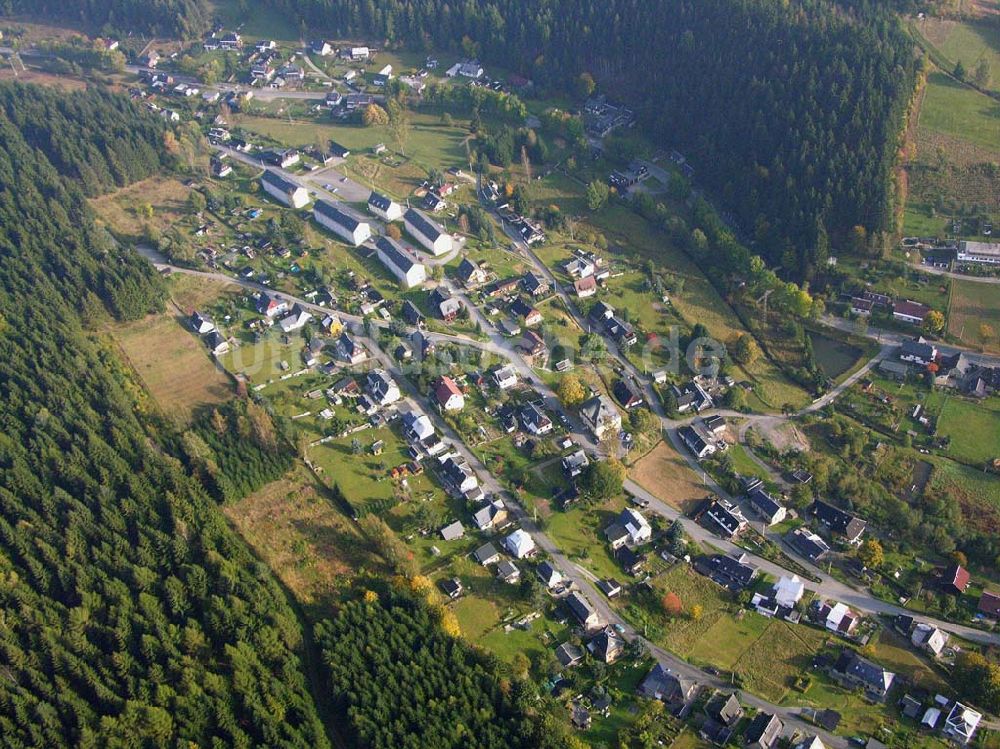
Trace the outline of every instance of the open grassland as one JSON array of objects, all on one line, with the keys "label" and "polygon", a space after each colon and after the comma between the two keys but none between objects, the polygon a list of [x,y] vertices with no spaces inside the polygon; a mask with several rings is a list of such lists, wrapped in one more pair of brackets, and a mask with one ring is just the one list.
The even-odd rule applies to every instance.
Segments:
[{"label": "open grassland", "polygon": [[[654,580],[654,584],[659,597],[671,591],[679,597],[684,613],[675,620],[665,626],[662,645],[685,657],[692,657],[698,648],[727,648],[730,644],[708,641],[706,635],[721,619],[730,618],[735,605],[729,595],[720,587],[685,564],[679,564]],[[694,605],[702,605],[702,616],[697,619],[690,615]],[[699,650],[700,655],[706,655]]]},{"label": "open grassland", "polygon": [[925,130],[949,135],[996,152],[1000,150],[1000,103],[949,77],[943,73],[935,72],[929,75],[926,93],[919,119],[918,134]]},{"label": "open grassland", "polygon": [[224,402],[233,392],[231,381],[212,359],[207,349],[186,324],[186,319],[175,308],[166,313],[150,315],[140,320],[113,327],[111,332],[129,362],[138,374],[163,413],[182,423],[187,423],[197,407]]},{"label": "open grassland", "polygon": [[665,442],[660,444],[630,468],[629,475],[631,479],[663,501],[683,512],[691,511],[709,492],[698,475],[692,470],[672,446]]},{"label": "open grassland", "polygon": [[971,75],[981,59],[985,59],[989,64],[993,75],[989,85],[991,90],[1000,90],[1000,27],[974,19],[955,20],[929,17],[917,21],[917,28],[926,40],[953,66],[960,61]]},{"label": "open grassland", "polygon": [[298,463],[289,474],[239,501],[224,508],[224,512],[243,537],[301,603],[319,608],[334,602],[337,595],[359,568],[373,569],[379,566],[378,560],[369,553],[364,540],[355,526],[333,504],[305,466]]},{"label": "open grassland", "polygon": [[951,441],[947,451],[948,456],[973,467],[980,467],[996,458],[1000,458],[1000,397],[995,396],[981,401],[972,401],[956,397],[950,397],[945,401],[938,417],[937,434],[950,437]]},{"label": "open grassland", "polygon": [[313,117],[289,120],[241,114],[235,122],[248,131],[262,135],[289,146],[310,147],[318,144],[326,146],[332,139],[352,152],[343,168],[364,183],[376,185],[399,198],[405,197],[425,179],[430,168],[445,169],[452,166],[468,167],[468,155],[464,144],[469,132],[459,124],[442,125],[438,114],[412,113],[409,139],[405,145],[405,157],[394,153],[377,158],[370,152],[377,143],[385,143],[392,150],[399,150],[387,128],[335,122],[326,117]]},{"label": "open grassland", "polygon": [[137,238],[143,235],[145,224],[149,223],[161,231],[166,230],[187,214],[186,201],[191,189],[176,179],[156,176],[133,184],[127,187],[91,200],[91,204],[99,216],[113,232],[131,238]]},{"label": "open grassland", "polygon": [[[1000,286],[965,280],[954,280],[950,305],[948,312],[948,332],[969,346],[980,346],[991,351],[1000,351]],[[990,330],[980,329],[985,324]],[[981,333],[988,333],[985,337]]]}]

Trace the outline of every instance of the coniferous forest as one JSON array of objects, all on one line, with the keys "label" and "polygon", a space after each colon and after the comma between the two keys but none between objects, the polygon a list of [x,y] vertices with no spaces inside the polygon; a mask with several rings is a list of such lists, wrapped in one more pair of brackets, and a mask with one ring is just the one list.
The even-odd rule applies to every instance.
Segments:
[{"label": "coniferous forest", "polygon": [[[139,256],[120,246],[95,223],[80,184],[95,194],[173,167],[167,128],[161,120],[115,95],[92,91],[70,94],[13,83],[0,86],[0,402],[0,652],[0,745],[7,747],[265,746],[322,749],[330,744],[305,675],[308,649],[301,623],[273,576],[224,520],[217,503],[238,498],[288,469],[292,447],[263,407],[241,399],[205,412],[183,434],[156,416],[134,374],[89,325],[106,314],[127,321],[164,308],[165,290],[160,276]],[[502,679],[496,663],[444,632],[431,607],[391,592],[387,603],[348,604],[334,621],[319,624],[328,672],[313,686],[330,694],[338,711],[331,719],[350,726],[359,746],[569,747],[574,741],[535,708],[526,684]],[[396,678],[367,678],[367,670],[390,666],[397,675],[420,683],[404,702]]]},{"label": "coniferous forest", "polygon": [[0,0],[0,11],[3,15],[26,14],[82,24],[90,28],[105,28],[110,32],[138,32],[153,35],[192,37],[206,32],[210,26],[211,14],[207,0]]},{"label": "coniferous forest", "polygon": [[593,74],[608,97],[634,105],[647,128],[664,147],[680,149],[696,168],[696,179],[710,188],[733,214],[744,238],[755,243],[754,251],[793,278],[808,278],[823,261],[823,230],[836,242],[858,224],[871,235],[891,228],[893,219],[891,172],[906,107],[915,82],[917,59],[893,12],[896,4],[859,0],[799,0],[783,3],[754,0],[618,0],[593,1],[511,0],[455,3],[444,0],[268,0],[291,13],[299,13],[309,27],[345,36],[365,35],[413,47],[478,53],[485,61],[525,75],[546,91],[565,92],[583,71]]},{"label": "coniferous forest", "polygon": [[[93,172],[92,190],[147,176],[167,164],[160,122],[120,98],[92,92],[71,95],[24,86],[0,85],[0,402],[0,654],[0,744],[15,747],[174,745],[181,740],[203,746],[327,746],[327,740],[301,671],[301,627],[273,578],[225,523],[211,497],[164,448],[157,426],[136,417],[137,388],[125,366],[80,327],[81,308],[101,303],[119,319],[132,319],[163,306],[162,281],[146,262],[119,248],[96,226],[76,182],[78,174]],[[48,118],[61,111],[72,112],[73,126],[61,129]],[[96,151],[88,144],[102,132]]]}]

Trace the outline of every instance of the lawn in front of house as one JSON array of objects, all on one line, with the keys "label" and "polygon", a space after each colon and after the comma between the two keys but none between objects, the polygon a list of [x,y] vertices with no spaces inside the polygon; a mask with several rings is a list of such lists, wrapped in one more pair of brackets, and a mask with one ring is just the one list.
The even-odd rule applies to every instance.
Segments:
[{"label": "lawn in front of house", "polygon": [[546,520],[545,531],[568,557],[599,577],[624,580],[625,574],[620,566],[613,558],[604,533],[605,529],[614,522],[625,505],[624,497],[616,497],[601,505],[594,507],[573,506],[566,511],[554,510]]}]

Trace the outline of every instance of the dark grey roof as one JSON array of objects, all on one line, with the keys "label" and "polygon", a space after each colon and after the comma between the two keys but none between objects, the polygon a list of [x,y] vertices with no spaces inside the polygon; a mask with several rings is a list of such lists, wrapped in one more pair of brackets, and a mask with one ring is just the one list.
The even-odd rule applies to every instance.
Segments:
[{"label": "dark grey roof", "polygon": [[740,588],[748,586],[757,574],[757,568],[739,561],[731,557],[721,554],[697,560],[696,567],[698,571],[708,575],[718,582]]},{"label": "dark grey roof", "polygon": [[418,263],[406,253],[400,244],[391,238],[384,236],[380,236],[375,243],[378,249],[390,263],[404,273],[408,271]]},{"label": "dark grey roof", "polygon": [[373,191],[370,195],[368,200],[368,204],[384,212],[390,208],[392,202],[391,199],[377,192]]},{"label": "dark grey roof", "polygon": [[810,535],[799,532],[802,528],[785,535],[786,542],[801,555],[812,561],[817,561],[829,552],[829,546],[820,538],[814,534]]},{"label": "dark grey roof", "polygon": [[768,493],[759,486],[751,490],[748,494],[749,501],[757,511],[768,517],[773,517],[783,506]]},{"label": "dark grey roof", "polygon": [[441,227],[421,212],[413,208],[408,208],[404,215],[404,220],[409,223],[418,231],[432,242],[445,233]]},{"label": "dark grey roof", "polygon": [[865,530],[866,522],[834,506],[820,500],[816,500],[811,509],[816,518],[835,532],[853,539]]},{"label": "dark grey roof", "polygon": [[911,339],[903,342],[900,349],[900,354],[915,356],[923,360],[928,361],[932,360],[935,352],[935,347],[929,344],[916,340]]},{"label": "dark grey roof", "polygon": [[347,209],[342,203],[323,200],[318,200],[314,206],[314,212],[321,214],[325,216],[339,225],[352,232],[363,222]]},{"label": "dark grey roof", "polygon": [[464,281],[468,281],[471,276],[479,270],[479,266],[474,262],[464,257],[457,269],[458,276]]},{"label": "dark grey roof", "polygon": [[589,601],[576,591],[570,593],[565,599],[567,605],[575,617],[583,624],[587,619],[595,613],[595,611]]},{"label": "dark grey roof", "polygon": [[769,747],[776,743],[778,737],[783,729],[783,724],[774,714],[759,712],[743,735],[746,743],[751,744],[756,742],[760,745]]},{"label": "dark grey roof", "polygon": [[270,170],[266,170],[261,177],[261,180],[270,184],[274,187],[288,193],[293,192],[301,186],[285,178],[276,172]]},{"label": "dark grey roof", "polygon": [[477,549],[474,553],[474,557],[481,563],[487,560],[494,558],[499,555],[499,553],[495,546],[491,543],[487,543]]}]

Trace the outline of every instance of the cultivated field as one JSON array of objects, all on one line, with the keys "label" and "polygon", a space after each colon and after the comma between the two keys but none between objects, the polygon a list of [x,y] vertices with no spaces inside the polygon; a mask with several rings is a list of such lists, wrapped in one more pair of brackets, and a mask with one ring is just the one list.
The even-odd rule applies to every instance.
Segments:
[{"label": "cultivated field", "polygon": [[206,348],[193,332],[187,328],[185,319],[174,309],[167,313],[152,315],[140,320],[112,328],[112,334],[127,358],[163,412],[181,422],[187,422],[197,407],[226,401],[233,393],[232,384],[223,371],[216,366]]},{"label": "cultivated field", "polygon": [[[948,318],[949,332],[968,346],[981,346],[991,351],[1000,351],[1000,286],[964,280],[954,280]],[[984,323],[992,330],[992,334],[984,339],[980,334],[984,332],[979,329]]]},{"label": "cultivated field", "polygon": [[689,511],[709,493],[699,476],[690,469],[684,460],[671,446],[664,442],[659,445],[629,469],[629,475],[634,481],[666,503],[684,512]]}]

